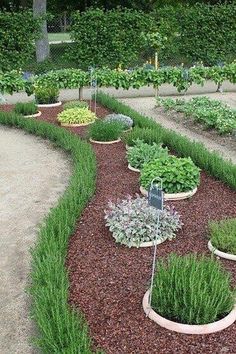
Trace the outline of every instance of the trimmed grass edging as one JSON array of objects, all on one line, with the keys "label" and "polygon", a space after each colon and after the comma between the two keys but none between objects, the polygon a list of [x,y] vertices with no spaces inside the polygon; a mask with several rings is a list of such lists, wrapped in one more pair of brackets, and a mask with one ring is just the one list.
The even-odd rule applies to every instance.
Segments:
[{"label": "trimmed grass edging", "polygon": [[35,246],[31,252],[32,257],[29,292],[32,300],[32,317],[38,328],[37,336],[34,340],[35,345],[44,353],[59,353],[72,354],[77,353],[92,354],[92,345],[87,326],[82,314],[70,308],[68,301],[68,292],[69,284],[67,271],[65,267],[68,240],[75,228],[76,221],[95,192],[96,170],[96,164],[95,155],[90,145],[68,131],[47,123],[29,118],[27,120],[13,113],[0,112],[0,124],[12,127],[23,129],[29,133],[51,140],[57,146],[70,153],[74,164],[74,168],[69,185],[55,208],[51,209],[41,226]]},{"label": "trimmed grass edging", "polygon": [[225,183],[235,190],[236,188],[236,166],[230,161],[225,160],[217,153],[208,151],[206,147],[201,143],[191,141],[186,137],[180,135],[172,130],[165,128],[150,118],[139,113],[128,106],[120,102],[113,97],[100,92],[97,95],[98,102],[116,113],[120,113],[128,116],[132,118],[136,127],[145,128],[150,129],[150,141],[159,143],[161,137],[163,144],[169,147],[173,151],[177,152],[179,157],[186,157],[190,156],[195,164],[206,171],[215,178]]}]

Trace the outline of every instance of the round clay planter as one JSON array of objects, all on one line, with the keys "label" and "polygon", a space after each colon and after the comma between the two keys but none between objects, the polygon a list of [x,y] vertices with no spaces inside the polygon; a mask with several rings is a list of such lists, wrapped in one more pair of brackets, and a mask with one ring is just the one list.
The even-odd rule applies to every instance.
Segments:
[{"label": "round clay planter", "polygon": [[228,253],[223,252],[215,248],[212,244],[210,240],[209,240],[208,244],[208,248],[211,252],[220,257],[223,258],[234,261],[236,261],[236,255]]},{"label": "round clay planter", "polygon": [[214,333],[222,330],[228,327],[234,323],[236,319],[236,303],[230,313],[225,317],[218,321],[211,323],[200,325],[194,325],[184,324],[172,321],[165,318],[161,316],[152,309],[149,305],[149,301],[150,289],[145,294],[143,298],[143,303],[142,303],[145,314],[152,320],[162,327],[166,328],[166,329],[180,333],[189,334],[198,334],[198,335]]},{"label": "round clay planter", "polygon": [[60,126],[65,127],[77,127],[88,126],[90,124],[94,123],[94,120],[93,122],[87,123],[75,124],[63,123],[59,122]]},{"label": "round clay planter", "polygon": [[[167,200],[171,200],[176,201],[190,198],[191,197],[197,192],[197,187],[191,191],[187,192],[177,193],[170,194],[166,193],[164,193],[164,199]],[[140,191],[142,195],[147,196],[148,196],[148,191],[141,186],[140,187]]]},{"label": "round clay planter", "polygon": [[144,242],[139,245],[139,248],[152,247],[156,245],[158,245],[164,242],[165,240],[166,242],[166,237],[165,239],[159,240],[155,241],[157,242],[151,241]]},{"label": "round clay planter", "polygon": [[38,111],[38,112],[32,115],[24,115],[24,118],[35,118],[41,116],[42,112],[40,111]]},{"label": "round clay planter", "polygon": [[94,140],[90,138],[89,141],[93,143],[100,144],[104,144],[102,145],[108,144],[112,144],[117,143],[121,141],[121,139],[110,141],[105,142],[107,141],[100,141]]},{"label": "round clay planter", "polygon": [[53,107],[57,107],[62,105],[62,103],[60,100],[59,102],[48,104],[37,104],[37,106],[43,108],[43,107],[48,108]]},{"label": "round clay planter", "polygon": [[133,167],[129,164],[128,165],[128,169],[132,171],[140,173],[140,170]]}]

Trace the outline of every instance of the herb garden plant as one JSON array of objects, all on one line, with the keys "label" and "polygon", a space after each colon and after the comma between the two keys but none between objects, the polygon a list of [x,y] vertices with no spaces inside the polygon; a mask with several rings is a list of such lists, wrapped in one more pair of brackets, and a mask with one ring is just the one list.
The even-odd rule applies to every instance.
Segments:
[{"label": "herb garden plant", "polygon": [[97,120],[97,121],[93,123],[90,127],[89,132],[89,136],[93,141],[104,142],[113,142],[118,141],[122,132],[123,128],[122,124],[118,122],[107,122],[103,120]]},{"label": "herb garden plant", "polygon": [[228,253],[236,256],[236,218],[230,218],[232,219],[228,219],[217,221],[210,221],[209,224],[210,239],[213,247],[222,252]]},{"label": "herb garden plant", "polygon": [[127,159],[130,166],[136,169],[141,169],[144,165],[144,164],[156,159],[162,158],[166,158],[168,155],[168,148],[163,148],[159,145],[155,143],[151,145],[148,144],[139,139],[135,140],[137,141],[134,141],[135,145],[133,147],[129,147],[127,151]]},{"label": "herb garden plant", "polygon": [[26,116],[35,115],[38,111],[37,104],[36,106],[35,102],[31,102],[23,103],[19,102],[18,104],[17,102],[14,108],[14,112],[21,115]]},{"label": "herb garden plant", "polygon": [[104,120],[108,122],[118,122],[123,125],[123,130],[127,130],[131,128],[132,128],[133,124],[133,120],[129,117],[122,114],[116,114],[112,113],[114,114],[110,114],[105,117]]},{"label": "herb garden plant", "polygon": [[193,162],[190,158],[179,158],[171,155],[167,158],[163,158],[154,160],[144,165],[141,171],[140,180],[141,186],[146,190],[148,190],[154,178],[161,178],[163,185],[163,189],[165,193],[175,193],[188,192],[193,190],[199,185],[200,181],[200,170]]},{"label": "herb garden plant", "polygon": [[96,115],[86,107],[82,108],[70,108],[65,110],[58,114],[57,118],[60,123],[63,124],[67,124],[86,125],[94,122],[96,118]]},{"label": "herb garden plant", "polygon": [[175,237],[176,233],[183,225],[178,214],[175,209],[166,206],[163,211],[160,211],[160,220],[158,225],[158,210],[148,205],[147,199],[143,197],[137,196],[133,198],[129,196],[127,199],[120,200],[116,203],[109,202],[108,208],[105,212],[105,216],[106,224],[111,232],[116,241],[129,247],[137,247],[146,242],[155,242],[160,243],[167,239],[170,240]]},{"label": "herb garden plant", "polygon": [[198,325],[211,323],[219,320],[226,316],[233,308],[235,300],[235,290],[232,290],[230,282],[230,274],[221,266],[219,262],[205,256],[199,256],[192,254],[181,256],[171,254],[166,261],[160,259],[158,263],[158,268],[154,278],[151,308],[163,317],[172,321],[185,324]]},{"label": "herb garden plant", "polygon": [[71,101],[63,104],[63,109],[65,110],[73,108],[88,108],[88,103],[85,101]]},{"label": "herb garden plant", "polygon": [[53,104],[58,102],[59,93],[59,89],[57,87],[53,86],[45,86],[39,87],[41,86],[36,86],[34,90],[35,95],[35,99],[38,105],[39,104]]}]

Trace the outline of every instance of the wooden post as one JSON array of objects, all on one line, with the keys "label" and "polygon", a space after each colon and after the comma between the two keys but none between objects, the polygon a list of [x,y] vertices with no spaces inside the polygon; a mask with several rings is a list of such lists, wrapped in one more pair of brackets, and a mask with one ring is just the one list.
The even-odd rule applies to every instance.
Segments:
[{"label": "wooden post", "polygon": [[79,100],[83,100],[83,87],[79,87]]}]

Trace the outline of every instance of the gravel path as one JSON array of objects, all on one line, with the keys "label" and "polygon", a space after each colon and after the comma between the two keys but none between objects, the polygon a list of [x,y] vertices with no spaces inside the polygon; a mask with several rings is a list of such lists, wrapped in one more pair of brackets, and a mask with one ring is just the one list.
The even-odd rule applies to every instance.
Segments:
[{"label": "gravel path", "polygon": [[30,258],[29,249],[33,246],[39,224],[43,218],[55,204],[67,185],[71,170],[71,165],[67,155],[52,147],[47,141],[28,135],[21,131],[0,126],[0,217],[1,223],[0,246],[0,354],[23,354],[35,353],[34,349],[30,346],[29,341],[34,330],[33,325],[29,318],[29,299],[25,293],[30,266]]},{"label": "gravel path", "polygon": [[[223,158],[227,159],[231,159],[234,164],[236,164],[236,156],[235,151],[231,151],[229,148],[214,141],[202,135],[195,132],[191,131],[180,124],[175,122],[169,117],[165,114],[162,114],[156,110],[155,105],[155,98],[151,97],[144,97],[140,98],[127,98],[119,100],[144,115],[152,118],[166,128],[171,129],[179,133],[184,136],[186,136],[190,139],[203,143],[208,150],[213,151],[217,151]],[[225,94],[225,96],[220,94],[213,94],[213,98],[215,98],[223,100],[223,97],[225,97],[224,101],[229,104],[233,107],[236,107],[235,94]],[[191,96],[181,96],[181,98],[191,98]],[[212,96],[208,95],[210,97]]]}]

